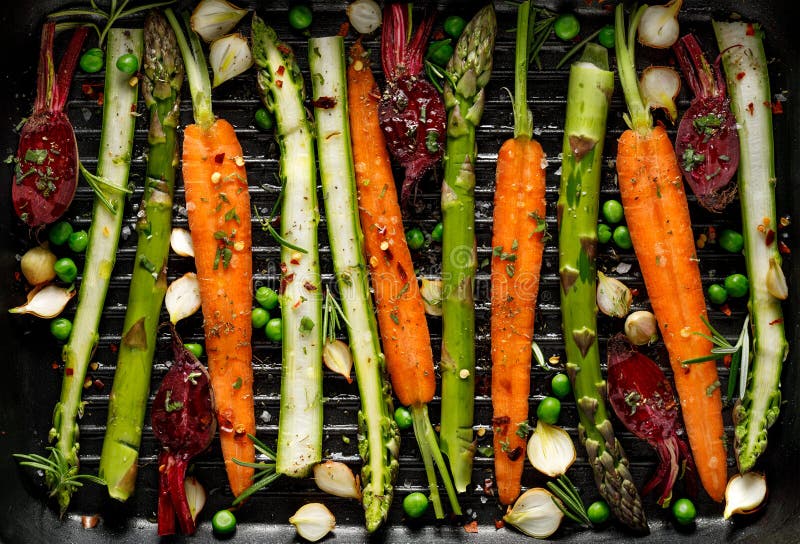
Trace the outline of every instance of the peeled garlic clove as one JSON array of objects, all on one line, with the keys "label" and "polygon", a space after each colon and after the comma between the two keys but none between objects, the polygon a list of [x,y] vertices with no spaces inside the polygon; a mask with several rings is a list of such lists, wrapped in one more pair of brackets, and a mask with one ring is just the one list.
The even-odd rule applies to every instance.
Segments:
[{"label": "peeled garlic clove", "polygon": [[199,284],[195,273],[189,272],[172,282],[168,287],[165,296],[164,302],[170,316],[170,320],[174,325],[181,320],[194,314],[201,306],[201,302]]},{"label": "peeled garlic clove", "polygon": [[670,48],[678,39],[680,30],[677,16],[682,4],[682,0],[673,0],[666,4],[650,6],[646,8],[639,23],[638,32],[638,41],[646,46],[659,49]]},{"label": "peeled garlic clove", "polygon": [[539,420],[527,445],[527,455],[532,465],[539,471],[551,477],[555,477],[565,474],[576,458],[576,451],[573,443],[568,433],[559,427],[545,423]]},{"label": "peeled garlic clove", "polygon": [[324,492],[331,494],[338,497],[360,499],[361,497],[361,491],[360,486],[351,469],[344,463],[332,461],[326,461],[313,466],[314,477],[317,487]]},{"label": "peeled garlic clove", "polygon": [[40,286],[35,288],[28,293],[26,304],[10,309],[9,312],[16,314],[30,314],[42,318],[48,319],[56,317],[62,312],[66,305],[76,294],[75,290],[53,285]]},{"label": "peeled garlic clove", "polygon": [[435,316],[442,316],[442,280],[434,280],[422,279],[421,282],[420,293],[422,297],[425,311],[428,315]]},{"label": "peeled garlic clove", "polygon": [[352,383],[351,371],[353,364],[352,355],[349,346],[340,340],[335,340],[331,342],[326,340],[324,344],[322,357],[326,367],[336,373],[345,377],[348,383]]},{"label": "peeled garlic clove", "polygon": [[247,13],[248,9],[241,9],[234,5],[224,0],[202,0],[197,6],[193,12],[190,21],[192,29],[207,43],[212,41],[230,32]]},{"label": "peeled garlic clove", "polygon": [[299,536],[311,542],[315,542],[326,536],[329,532],[335,528],[336,520],[332,513],[322,503],[309,503],[299,508],[293,516],[289,518],[289,522],[294,525]]},{"label": "peeled garlic clove", "polygon": [[648,311],[637,311],[630,314],[626,319],[624,326],[624,330],[625,334],[632,344],[639,346],[655,342],[658,338],[658,327],[655,315]]},{"label": "peeled garlic clove", "polygon": [[184,481],[184,487],[187,501],[193,520],[196,520],[197,516],[203,508],[206,502],[206,493],[204,488],[194,476],[189,476]]},{"label": "peeled garlic clove", "polygon": [[215,40],[211,45],[209,52],[209,62],[213,71],[213,87],[216,87],[226,81],[244,72],[252,66],[253,60],[248,41],[240,34],[231,34]]},{"label": "peeled garlic clove", "polygon": [[170,237],[170,244],[173,251],[178,255],[184,257],[195,257],[193,243],[190,232],[188,230],[181,228],[173,228]]},{"label": "peeled garlic clove", "polygon": [[766,477],[763,473],[755,472],[748,472],[743,475],[739,474],[734,475],[728,482],[725,493],[725,499],[726,503],[724,513],[724,518],[728,519],[734,514],[749,514],[758,510],[765,500],[767,493]]},{"label": "peeled garlic clove", "polygon": [[38,246],[28,250],[22,257],[20,264],[22,273],[30,285],[37,286],[52,281],[56,275],[54,268],[57,258],[46,246]]},{"label": "peeled garlic clove", "polygon": [[599,310],[604,314],[613,317],[623,318],[629,313],[632,300],[632,294],[629,288],[618,280],[609,277],[598,271],[597,304]]},{"label": "peeled garlic clove", "polygon": [[664,109],[670,120],[674,123],[677,116],[677,107],[675,103],[675,99],[680,91],[681,83],[680,77],[676,71],[672,68],[663,66],[649,66],[643,71],[639,81],[639,85],[644,101],[649,109]]},{"label": "peeled garlic clove", "polygon": [[554,501],[558,500],[548,491],[542,488],[534,488],[527,491],[518,498],[514,505],[503,518],[504,521],[529,536],[540,539],[550,537],[558,528],[563,518],[563,514]]},{"label": "peeled garlic clove", "polygon": [[358,32],[362,34],[368,34],[374,31],[381,25],[382,19],[382,14],[380,6],[373,0],[356,0],[347,6],[346,10],[351,26]]},{"label": "peeled garlic clove", "polygon": [[769,293],[776,298],[780,300],[786,300],[788,297],[788,287],[784,273],[781,267],[774,258],[771,257],[766,277],[766,286]]}]

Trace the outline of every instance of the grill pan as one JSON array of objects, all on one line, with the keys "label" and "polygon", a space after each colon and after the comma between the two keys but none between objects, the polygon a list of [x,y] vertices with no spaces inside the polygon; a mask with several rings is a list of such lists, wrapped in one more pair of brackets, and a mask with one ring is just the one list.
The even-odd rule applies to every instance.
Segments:
[{"label": "grill pan", "polygon": [[[10,200],[11,168],[0,170],[0,339],[3,346],[0,402],[0,541],[9,543],[104,542],[138,543],[158,541],[155,519],[157,499],[157,447],[147,415],[136,492],[124,505],[108,498],[104,488],[89,484],[76,493],[63,521],[47,501],[41,477],[15,465],[12,452],[43,452],[61,382],[60,345],[49,335],[48,322],[6,312],[24,300],[24,285],[18,274],[18,258],[39,234],[27,230],[14,216]],[[404,430],[395,500],[386,526],[370,539],[364,529],[361,504],[323,494],[311,480],[281,479],[256,495],[236,514],[240,522],[234,540],[241,542],[290,542],[298,539],[287,518],[304,502],[324,501],[339,522],[329,542],[515,542],[525,538],[511,530],[494,528],[503,513],[484,483],[492,476],[492,458],[476,456],[472,485],[461,499],[466,519],[436,522],[430,512],[419,522],[404,521],[401,500],[409,491],[426,490],[424,473],[412,432]],[[767,509],[730,523],[722,520],[722,508],[702,494],[697,498],[698,518],[694,528],[679,528],[650,496],[645,501],[651,532],[638,542],[797,542],[800,531],[800,496],[797,492],[800,448],[800,374],[793,363],[797,349],[798,267],[790,257],[785,262],[791,297],[785,306],[791,351],[782,376],[784,404],[759,467],[767,473],[770,491]],[[93,359],[100,366],[89,374],[95,383],[82,393],[88,407],[80,424],[81,472],[97,473],[111,386],[136,245],[133,221],[144,175],[147,126],[145,116],[138,121],[130,177],[139,185],[126,208],[123,236],[100,327],[100,341]],[[11,130],[32,108],[40,31],[46,14],[71,2],[49,0],[8,3],[0,16],[0,122],[0,152],[5,156],[16,149],[18,135]],[[512,107],[503,87],[513,87],[514,5],[497,1],[498,37],[487,105],[478,134],[476,217],[479,263],[487,262],[491,252],[491,218],[496,154],[501,142],[512,135]],[[789,27],[790,0],[771,0],[702,2],[687,0],[681,14],[682,32],[694,30],[708,50],[714,48],[710,17],[727,17],[733,10],[765,27],[773,93],[800,88],[797,41]],[[214,112],[233,123],[244,150],[253,205],[266,212],[278,196],[278,153],[275,138],[254,128],[254,113],[259,105],[252,71],[215,90]],[[529,71],[529,104],[533,112],[535,133],[548,156],[547,180],[548,228],[554,235],[568,69],[551,69],[570,46],[551,38],[540,53],[544,70]],[[356,415],[359,405],[356,385],[325,371],[325,455],[357,467]],[[774,116],[778,212],[800,218],[793,192],[798,189],[800,115],[789,92],[783,115]],[[275,443],[279,407],[280,347],[254,331],[255,404],[259,438]],[[489,264],[480,267],[476,282],[477,381],[475,423],[487,431],[479,442],[491,445],[489,317]],[[543,263],[535,337],[546,356],[563,353],[560,326],[556,239],[548,242]],[[91,171],[96,165],[102,109],[81,92],[81,84],[102,81],[102,75],[76,72],[67,112],[76,130],[81,158]],[[214,542],[209,520],[213,513],[231,502],[217,441],[195,461],[193,470],[210,495],[192,542]],[[308,85],[306,38],[287,27],[287,0],[248,3],[294,47]],[[279,246],[254,224],[254,287],[279,285]],[[617,83],[609,117],[601,199],[616,195],[613,161],[617,138],[624,128],[622,92]],[[420,209],[405,216],[406,224],[429,232],[439,219],[440,170],[421,183]],[[733,271],[744,272],[744,260],[712,245],[699,251],[704,286],[720,280]],[[653,450],[613,422],[631,463],[634,480],[641,486],[651,474],[657,461]],[[577,11],[585,34],[613,20],[610,12],[593,2],[576,0],[535,2],[557,11]],[[618,524],[593,533],[567,521],[552,538],[564,542],[611,542],[635,538]],[[314,1],[314,36],[334,34],[345,19],[344,0]],[[634,300],[634,310],[647,308],[647,297],[632,251],[621,251],[616,258],[603,247],[599,267],[613,268],[618,260],[634,265],[621,279],[641,292]],[[707,213],[689,196],[695,236],[711,226],[741,228],[736,203],[719,216]],[[578,446],[578,459],[569,473],[586,502],[598,498],[583,449]],[[89,228],[92,192],[82,181],[67,217],[76,228]],[[730,318],[710,305],[709,318],[732,340],[746,312],[745,301],[734,301]],[[436,277],[440,256],[435,245],[414,258],[422,276]],[[165,373],[170,355],[168,338],[160,336],[150,396]],[[324,283],[334,286],[324,218],[320,229],[320,249]],[[454,1],[438,3],[439,12],[471,17],[481,3]],[[532,372],[531,409],[547,392],[546,373],[535,367]],[[178,327],[186,342],[202,342],[201,317],[195,316]],[[576,440],[577,415],[574,401],[566,400],[560,422]],[[621,320],[599,319],[601,350],[610,334],[621,329]],[[171,256],[169,280],[193,269],[190,260]],[[177,183],[174,225],[187,227],[181,185]],[[543,486],[545,479],[526,464],[523,487]],[[434,356],[438,357],[441,338],[440,320],[430,319]],[[94,530],[81,528],[81,514],[100,514],[101,522]],[[667,54],[639,51],[639,63],[664,62]],[[182,125],[192,121],[189,94],[183,90]],[[669,366],[662,347],[649,352],[665,369]],[[795,223],[786,242],[794,252],[799,250]],[[478,522],[478,534],[467,534],[462,525],[474,517]],[[439,396],[431,406],[431,421],[439,421]],[[366,42],[375,60],[379,42],[374,37]],[[685,111],[689,99],[683,90],[678,110]],[[725,409],[726,429],[731,434],[730,409]],[[719,368],[724,389],[728,370]],[[63,37],[57,43],[57,57],[64,48]],[[735,461],[729,456],[729,470],[735,472]],[[141,27],[140,18],[126,23]],[[74,315],[74,303],[64,315]],[[182,542],[182,536],[164,540]]]}]

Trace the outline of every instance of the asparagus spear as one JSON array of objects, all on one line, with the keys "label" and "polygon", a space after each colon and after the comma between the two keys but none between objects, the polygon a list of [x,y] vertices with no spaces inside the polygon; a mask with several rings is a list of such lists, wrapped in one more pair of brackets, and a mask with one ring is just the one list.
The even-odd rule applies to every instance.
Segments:
[{"label": "asparagus spear", "polygon": [[[276,472],[302,478],[322,457],[322,300],[317,239],[319,215],[316,190],[316,170],[312,131],[303,104],[305,94],[302,75],[290,48],[279,40],[273,29],[254,14],[252,26],[253,51],[256,64],[260,69],[257,76],[259,89],[265,106],[274,112],[277,125],[277,137],[281,150],[281,179],[284,184],[281,215],[281,238],[287,243],[281,247],[281,266],[284,288],[281,297],[283,335],[282,348],[283,359],[281,389],[281,404],[277,448]],[[319,325],[305,332],[302,322],[309,319]],[[292,246],[301,248],[308,253],[301,256]]]},{"label": "asparagus spear", "polygon": [[474,164],[476,159],[475,128],[479,124],[485,100],[484,88],[491,74],[496,26],[494,8],[490,4],[480,10],[467,25],[455,47],[455,51],[447,66],[449,76],[444,93],[445,105],[448,112],[444,178],[441,201],[444,228],[442,273],[443,283],[443,330],[441,371],[442,375],[442,414],[440,438],[441,451],[447,455],[457,491],[464,492],[471,479],[472,464],[475,447],[473,442],[474,382],[475,363],[473,287],[476,265],[474,217],[475,213],[474,194],[475,181]]},{"label": "asparagus spear", "polygon": [[606,383],[602,378],[597,334],[596,271],[597,226],[602,155],[609,102],[614,86],[614,74],[608,68],[607,49],[595,44],[588,44],[580,60],[571,66],[567,100],[566,120],[564,133],[561,184],[558,205],[559,231],[559,271],[561,283],[561,307],[568,370],[579,411],[579,436],[586,449],[598,489],[618,519],[635,529],[646,529],[647,525],[640,498],[628,468],[629,464],[614,433],[604,400]]},{"label": "asparagus spear", "polygon": [[386,518],[393,494],[394,481],[398,471],[399,431],[393,418],[391,392],[379,343],[376,319],[371,301],[364,255],[363,235],[360,225],[349,130],[346,89],[346,69],[343,38],[339,36],[309,39],[309,59],[313,91],[315,122],[323,195],[334,268],[347,327],[362,407],[359,413],[359,453],[363,460],[361,475],[363,487],[362,501],[365,510],[367,531],[374,532]]},{"label": "asparagus spear", "polygon": [[789,296],[781,263],[781,256],[778,248],[775,193],[775,176],[771,100],[767,63],[760,31],[749,24],[713,22],[732,103],[732,109],[739,127],[740,148],[749,152],[741,154],[738,175],[738,186],[743,220],[744,252],[750,284],[749,309],[753,342],[744,391],[733,412],[735,424],[735,448],[739,470],[745,472],[750,470],[767,445],[767,430],[778,417],[781,403],[780,382],[781,367],[788,354],[788,345],[785,335],[781,302]]},{"label": "asparagus spear", "polygon": [[177,156],[176,132],[179,121],[179,96],[184,74],[183,65],[174,34],[161,12],[151,11],[144,24],[145,44],[142,77],[142,93],[150,113],[149,147],[144,196],[137,224],[138,240],[126,314],[112,389],[110,394],[108,419],[98,475],[106,481],[110,496],[121,501],[126,501],[135,488],[139,448],[147,403],[160,312],[166,289],[166,276],[171,228],[171,214]]}]

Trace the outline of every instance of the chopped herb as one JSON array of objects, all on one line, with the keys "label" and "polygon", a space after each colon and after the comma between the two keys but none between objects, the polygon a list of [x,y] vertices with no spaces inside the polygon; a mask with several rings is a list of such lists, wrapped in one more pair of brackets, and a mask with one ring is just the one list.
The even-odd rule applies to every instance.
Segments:
[{"label": "chopped herb", "polygon": [[408,290],[409,288],[409,284],[410,283],[406,282],[401,289],[398,295],[398,298],[402,297]]},{"label": "chopped herb", "polygon": [[519,245],[517,239],[514,239],[512,243],[511,248],[512,251],[516,251],[517,250]]},{"label": "chopped herb", "polygon": [[506,440],[500,442],[501,447],[501,451],[508,453],[510,449],[510,445],[508,440],[506,438]]},{"label": "chopped herb", "polygon": [[725,120],[724,116],[712,113],[693,119],[693,125],[696,131],[700,134],[708,136],[713,135],[716,130],[720,128]]},{"label": "chopped herb", "polygon": [[527,420],[518,423],[516,433],[518,437],[525,439],[528,435],[533,429]]},{"label": "chopped herb", "polygon": [[726,155],[719,155],[719,157],[718,157],[720,161],[726,162],[730,161],[730,157]]},{"label": "chopped herb", "polygon": [[184,381],[189,382],[193,385],[197,385],[196,379],[194,379],[203,375],[199,372],[190,372],[192,373],[188,374]]},{"label": "chopped herb", "polygon": [[47,157],[47,150],[43,149],[27,149],[24,159],[25,161],[34,163],[38,165],[42,165]]},{"label": "chopped herb", "polygon": [[165,409],[167,413],[170,413],[179,410],[183,408],[183,402],[177,401],[171,401],[172,390],[167,390],[165,397]]},{"label": "chopped herb", "polygon": [[239,224],[241,223],[240,219],[237,213],[235,208],[231,208],[225,215],[224,217],[225,221],[234,220]]},{"label": "chopped herb", "polygon": [[213,235],[215,239],[219,240],[223,240],[227,239],[227,235],[228,234],[223,231],[216,231]]},{"label": "chopped herb", "polygon": [[720,387],[720,381],[716,380],[706,388],[706,394],[709,398],[713,395],[714,391]]},{"label": "chopped herb", "polygon": [[495,246],[493,249],[492,254],[493,256],[498,257],[502,254],[503,246]]},{"label": "chopped herb", "polygon": [[228,203],[229,201],[227,197],[226,193],[221,192],[217,194],[219,195],[218,196],[223,202]]},{"label": "chopped herb", "polygon": [[625,395],[624,399],[625,403],[631,408],[630,416],[634,415],[639,404],[642,399],[641,395],[635,391],[630,391]]},{"label": "chopped herb", "polygon": [[683,167],[687,172],[691,172],[694,168],[705,161],[705,156],[702,154],[696,152],[690,144],[682,155],[683,163]]},{"label": "chopped herb", "polygon": [[397,325],[399,325],[399,319],[396,313],[391,311],[390,316],[393,322]]},{"label": "chopped herb", "polygon": [[438,141],[439,135],[438,131],[433,130],[429,130],[426,134],[426,149],[432,154],[436,154],[439,150],[440,146]]},{"label": "chopped herb", "polygon": [[142,254],[139,260],[139,264],[149,272],[152,274],[155,273],[156,269],[155,265],[152,263],[146,255]]},{"label": "chopped herb", "polygon": [[15,155],[11,154],[9,154],[4,161],[5,164],[11,164],[15,162],[17,160],[16,159]]},{"label": "chopped herb", "polygon": [[528,212],[528,216],[536,221],[537,225],[533,232],[536,233],[544,231],[546,228],[546,223],[544,218],[540,217],[536,211]]},{"label": "chopped herb", "polygon": [[237,390],[241,388],[242,384],[242,378],[240,377],[238,377],[236,381],[233,383],[232,387]]},{"label": "chopped herb", "polygon": [[384,198],[387,189],[387,185],[384,185],[380,193],[379,198]]},{"label": "chopped herb", "polygon": [[503,253],[499,256],[501,260],[512,261],[516,261],[517,255],[512,253]]},{"label": "chopped herb", "polygon": [[506,267],[506,271],[509,277],[513,277],[515,273],[515,268],[513,264],[507,264]]},{"label": "chopped herb", "polygon": [[315,324],[313,320],[307,316],[303,316],[300,322],[300,333],[307,333],[314,329]]},{"label": "chopped herb", "polygon": [[719,167],[718,166],[717,170],[710,174],[708,174],[705,176],[706,180],[710,180],[715,177],[721,172],[721,168]]}]

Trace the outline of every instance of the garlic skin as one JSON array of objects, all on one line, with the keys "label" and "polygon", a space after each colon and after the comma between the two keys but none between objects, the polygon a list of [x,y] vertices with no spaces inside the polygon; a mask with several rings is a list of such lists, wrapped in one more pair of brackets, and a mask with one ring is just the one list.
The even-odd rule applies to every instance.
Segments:
[{"label": "garlic skin", "polygon": [[254,64],[248,40],[238,33],[228,35],[213,41],[209,50],[209,63],[212,67],[213,75],[212,87],[216,87],[228,80],[248,70]]},{"label": "garlic skin", "polygon": [[680,92],[681,84],[681,80],[677,71],[672,68],[664,66],[649,66],[642,72],[639,82],[639,87],[646,105],[650,109],[663,109],[672,123],[674,123],[677,117],[677,107],[674,101]]},{"label": "garlic skin", "polygon": [[514,505],[503,518],[504,521],[528,536],[541,539],[549,537],[557,530],[564,516],[561,510],[554,501],[559,501],[550,492],[542,488],[534,488],[527,491],[517,499]]},{"label": "garlic skin", "polygon": [[548,424],[539,420],[529,440],[526,451],[531,464],[540,472],[554,478],[566,473],[576,458],[576,451],[573,443],[568,433],[558,426]]},{"label": "garlic skin", "polygon": [[173,251],[178,255],[184,257],[195,257],[193,243],[190,232],[185,229],[176,227],[172,229],[170,237],[170,245]]},{"label": "garlic skin", "polygon": [[359,484],[351,469],[344,463],[329,460],[318,464],[313,467],[314,480],[318,488],[323,491],[332,495],[345,498],[361,499],[361,489]]},{"label": "garlic skin", "polygon": [[352,383],[351,371],[353,364],[353,358],[349,346],[341,340],[330,341],[326,340],[324,344],[322,356],[325,366],[332,371],[344,377],[348,383]]},{"label": "garlic skin", "polygon": [[672,0],[666,4],[649,6],[644,12],[639,23],[638,32],[638,41],[643,45],[658,49],[665,49],[670,47],[677,41],[680,31],[677,15],[682,5],[683,0]]},{"label": "garlic skin", "polygon": [[729,481],[726,487],[725,496],[725,503],[724,518],[729,519],[735,514],[749,514],[758,510],[763,504],[767,495],[767,491],[766,478],[764,474],[759,472],[746,472],[748,473],[734,475]]},{"label": "garlic skin", "polygon": [[202,0],[196,7],[193,12],[190,21],[192,29],[206,42],[208,43],[230,32],[249,11],[246,9],[242,9],[224,0]]},{"label": "garlic skin", "polygon": [[195,273],[189,272],[174,281],[169,285],[165,294],[164,303],[170,316],[170,320],[174,325],[181,320],[192,315],[200,309],[201,305],[199,282]]},{"label": "garlic skin", "polygon": [[425,311],[428,315],[435,316],[442,316],[442,280],[431,280],[422,278],[421,282],[420,291],[425,309]]},{"label": "garlic skin", "polygon": [[30,314],[41,318],[50,319],[59,315],[63,310],[69,301],[74,297],[76,293],[75,289],[69,289],[53,285],[40,285],[29,292],[27,296],[27,302],[23,305],[10,309],[9,312],[13,314]]},{"label": "garlic skin", "polygon": [[206,502],[207,495],[203,485],[193,476],[189,476],[184,481],[184,487],[186,494],[187,501],[193,520],[196,521],[198,515],[202,510]]},{"label": "garlic skin", "polygon": [[369,34],[379,28],[382,22],[382,14],[380,6],[373,0],[356,0],[347,6],[346,10],[351,26],[358,32],[362,34]]},{"label": "garlic skin", "polygon": [[294,526],[299,536],[311,542],[315,542],[326,536],[329,532],[335,528],[336,522],[335,518],[326,506],[320,503],[308,503],[299,508],[293,516],[289,518],[289,522]]},{"label": "garlic skin", "polygon": [[626,319],[624,326],[624,330],[625,334],[632,344],[639,346],[655,343],[658,339],[658,326],[655,315],[648,311],[637,311],[630,314]]},{"label": "garlic skin", "polygon": [[770,258],[769,268],[766,277],[766,286],[769,293],[774,297],[780,300],[786,300],[788,297],[788,287],[784,273],[781,267],[774,258]]},{"label": "garlic skin", "polygon": [[632,301],[632,294],[629,288],[617,279],[611,278],[598,271],[598,280],[597,295],[596,299],[598,308],[603,314],[613,317],[623,318],[630,312],[630,308]]},{"label": "garlic skin", "polygon": [[22,273],[30,285],[36,286],[50,282],[55,278],[56,274],[54,268],[57,258],[49,249],[46,245],[41,245],[30,249],[22,256],[20,264]]}]

